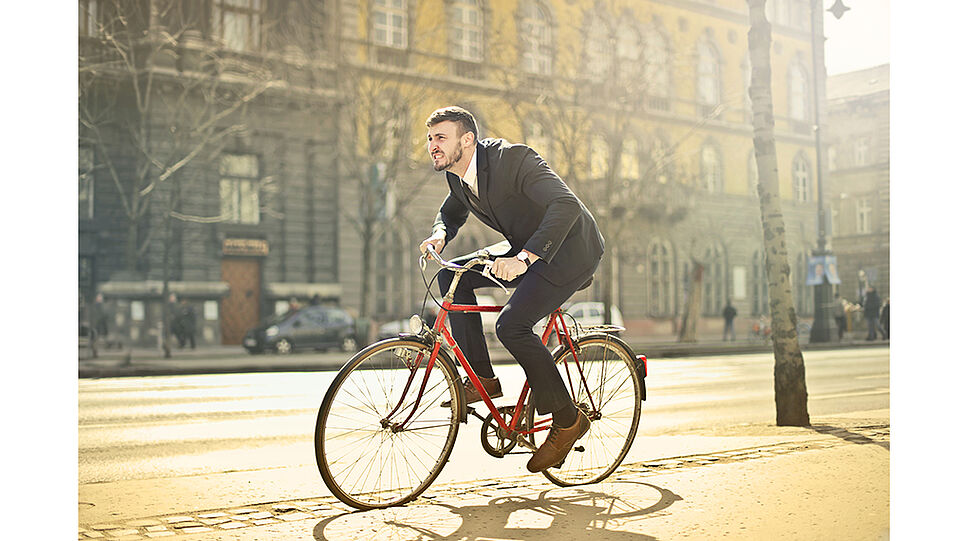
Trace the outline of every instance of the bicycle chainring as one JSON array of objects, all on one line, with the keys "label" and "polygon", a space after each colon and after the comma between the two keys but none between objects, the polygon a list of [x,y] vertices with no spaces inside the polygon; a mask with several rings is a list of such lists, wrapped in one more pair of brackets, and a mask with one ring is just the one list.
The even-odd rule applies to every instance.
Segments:
[{"label": "bicycle chainring", "polygon": [[[489,455],[499,458],[501,458],[513,450],[516,445],[516,435],[507,433],[494,418],[493,414],[489,413],[482,424],[481,433],[481,442],[484,449]],[[503,422],[507,425],[511,425],[515,410],[515,406],[506,406],[497,408]],[[524,413],[519,420],[516,429],[521,430],[524,425]]]}]

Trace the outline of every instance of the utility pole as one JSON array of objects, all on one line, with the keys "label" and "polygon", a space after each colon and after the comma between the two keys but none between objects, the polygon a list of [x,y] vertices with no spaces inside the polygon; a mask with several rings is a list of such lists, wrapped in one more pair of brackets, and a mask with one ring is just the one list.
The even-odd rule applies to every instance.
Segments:
[{"label": "utility pole", "polygon": [[[821,112],[822,96],[826,96],[824,85],[826,80],[826,72],[824,56],[823,12],[820,8],[822,0],[810,0],[811,12],[812,68],[814,92],[814,125],[817,180],[817,205],[818,239],[816,249],[812,252],[815,257],[820,257],[824,261],[833,254],[828,244],[826,232],[826,218],[824,192],[824,165],[821,127],[822,123]],[[814,286],[814,320],[811,330],[810,343],[830,342],[838,334],[833,313],[833,289],[826,273],[822,273],[819,284]],[[830,10],[838,20],[848,8],[844,6],[841,0],[837,0]]]}]

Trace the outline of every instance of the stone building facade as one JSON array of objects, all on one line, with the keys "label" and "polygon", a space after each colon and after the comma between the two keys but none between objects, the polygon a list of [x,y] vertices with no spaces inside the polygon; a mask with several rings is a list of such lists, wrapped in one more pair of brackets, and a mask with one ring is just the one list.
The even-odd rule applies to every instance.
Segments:
[{"label": "stone building facade", "polygon": [[[475,112],[484,135],[533,145],[586,202],[603,225],[616,229],[611,267],[613,298],[630,324],[657,334],[672,334],[671,323],[681,312],[693,262],[704,264],[704,314],[707,327],[714,328],[728,297],[745,319],[767,314],[766,282],[747,89],[750,68],[746,52],[747,12],[744,0],[292,0],[288,1],[80,0],[79,5],[80,130],[79,153],[79,296],[84,306],[99,291],[112,308],[112,331],[129,343],[157,343],[168,293],[188,299],[196,308],[201,343],[236,344],[246,327],[296,301],[323,299],[378,322],[406,316],[422,305],[425,292],[415,253],[446,191],[442,179],[427,166],[424,119],[436,107],[457,103]],[[803,276],[816,233],[816,175],[813,146],[809,8],[803,0],[768,0],[768,14],[774,24],[773,64],[778,161],[797,311],[809,317],[814,303]],[[478,224],[469,224],[449,250],[462,253],[501,239]],[[599,280],[576,298],[602,299],[606,281]],[[130,90],[150,79],[152,100]],[[136,11],[123,19],[129,27],[118,27],[118,9]],[[139,37],[122,50],[124,33]]]},{"label": "stone building facade", "polygon": [[874,286],[883,300],[890,295],[890,274],[890,68],[888,64],[867,69],[831,76],[827,83],[829,123],[827,140],[830,177],[828,196],[831,212],[833,248],[838,260],[842,281],[840,292],[842,297],[858,303],[867,284]]}]

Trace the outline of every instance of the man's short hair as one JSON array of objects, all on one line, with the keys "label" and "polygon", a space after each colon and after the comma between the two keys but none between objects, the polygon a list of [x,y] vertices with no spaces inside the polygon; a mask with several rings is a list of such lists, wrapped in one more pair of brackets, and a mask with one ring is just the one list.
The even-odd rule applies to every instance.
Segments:
[{"label": "man's short hair", "polygon": [[478,132],[475,119],[471,112],[458,106],[449,106],[434,111],[428,118],[426,123],[427,127],[431,127],[441,122],[448,121],[452,121],[457,123],[459,127],[459,136],[467,132],[471,132],[477,141],[478,136]]}]

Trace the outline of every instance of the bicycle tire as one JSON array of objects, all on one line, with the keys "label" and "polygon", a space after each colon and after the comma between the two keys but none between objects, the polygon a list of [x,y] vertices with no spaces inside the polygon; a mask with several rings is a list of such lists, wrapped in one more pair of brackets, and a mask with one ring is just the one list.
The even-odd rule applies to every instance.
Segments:
[{"label": "bicycle tire", "polygon": [[[412,501],[428,488],[447,463],[454,446],[460,422],[460,391],[456,370],[443,351],[439,352],[426,387],[415,411],[414,407],[432,349],[422,342],[403,339],[389,339],[375,344],[358,353],[342,368],[326,392],[317,417],[314,440],[318,468],[325,484],[339,500],[352,507],[363,510],[391,507]],[[414,409],[415,414],[404,430],[394,431],[392,422],[402,422]],[[411,385],[405,386],[411,371],[407,364],[418,366]],[[440,406],[444,400],[450,400],[451,407]],[[406,387],[407,391],[401,403],[401,394]]]},{"label": "bicycle tire", "polygon": [[[568,347],[562,345],[553,352],[553,357],[577,407],[590,414],[591,425],[588,432],[581,438],[559,467],[551,467],[541,472],[553,483],[562,487],[595,483],[603,480],[616,470],[628,453],[637,432],[641,413],[641,398],[644,392],[629,347],[617,337],[599,334],[575,339],[576,358]],[[528,429],[533,429],[536,423],[536,411],[530,398],[526,417]],[[549,431],[541,431],[528,436],[534,445],[541,445]],[[589,388],[582,384],[576,369],[576,360]]]}]

